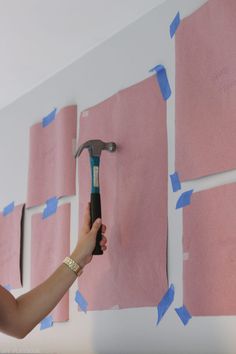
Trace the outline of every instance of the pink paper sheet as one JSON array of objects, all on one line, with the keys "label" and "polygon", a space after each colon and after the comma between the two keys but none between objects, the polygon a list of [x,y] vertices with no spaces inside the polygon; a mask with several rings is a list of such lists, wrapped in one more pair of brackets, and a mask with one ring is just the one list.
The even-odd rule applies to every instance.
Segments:
[{"label": "pink paper sheet", "polygon": [[236,43],[235,39],[236,27],[235,15],[236,11],[236,0],[210,0],[192,15],[183,20],[176,34],[176,168],[182,181],[188,180],[236,168],[235,152],[236,148],[236,119],[236,106],[235,102],[236,92],[236,67],[235,63],[236,51]]},{"label": "pink paper sheet", "polygon": [[21,278],[22,274],[21,265],[21,253],[22,251],[21,246],[23,234],[23,213],[24,205],[23,204],[16,206],[12,212],[5,216],[3,216],[3,213],[0,213],[0,284],[3,286],[10,285],[13,289],[22,287],[22,283]]},{"label": "pink paper sheet", "polygon": [[[167,233],[167,143],[166,120],[166,104],[163,100],[155,76],[122,91],[87,111],[83,112],[80,118],[80,131],[79,144],[91,139],[100,139],[106,141],[114,141],[117,145],[117,151],[113,153],[104,151],[101,157],[100,176],[103,223],[107,225],[108,251],[102,256],[94,256],[92,261],[79,279],[79,288],[88,302],[88,310],[95,310],[108,309],[118,305],[121,308],[152,306],[157,305],[167,289],[166,261]],[[91,185],[90,166],[88,151],[84,151],[79,159],[79,176],[80,226],[85,207],[90,198]]]},{"label": "pink paper sheet", "polygon": [[230,184],[193,194],[191,205],[183,210],[183,244],[185,256],[184,265],[184,303],[192,315],[202,315],[206,316],[215,315],[236,315],[236,240],[235,236],[236,224],[236,206],[235,202],[236,198],[236,184]]},{"label": "pink paper sheet", "polygon": [[75,194],[75,159],[73,155],[73,142],[76,137],[77,113],[77,106],[69,106],[60,110],[53,121],[48,126],[43,127],[41,122],[32,126],[30,130],[30,152],[29,161],[28,186],[27,207],[43,204],[48,199],[55,196],[59,197],[67,195],[71,195]]},{"label": "pink paper sheet", "polygon": [[[42,214],[35,214],[32,218],[32,232],[31,255],[31,287],[33,288],[48,278],[63,261],[65,257],[69,255],[70,249],[70,204],[66,204],[61,206],[57,209],[56,213],[43,220],[42,218]],[[53,320],[58,322],[61,321],[65,321],[69,319],[69,293],[67,292],[59,303],[52,312]]]}]

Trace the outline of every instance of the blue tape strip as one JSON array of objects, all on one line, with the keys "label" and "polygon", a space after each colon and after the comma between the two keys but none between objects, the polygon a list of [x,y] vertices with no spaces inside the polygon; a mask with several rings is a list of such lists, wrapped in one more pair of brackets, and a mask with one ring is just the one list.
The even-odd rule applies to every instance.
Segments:
[{"label": "blue tape strip", "polygon": [[55,109],[42,119],[42,126],[45,127],[49,125],[55,118],[56,117],[56,113],[57,109],[55,107]]},{"label": "blue tape strip", "polygon": [[187,206],[190,205],[191,201],[191,197],[194,190],[193,189],[188,191],[187,191],[181,194],[181,195],[178,200],[176,205],[176,209],[182,208]]},{"label": "blue tape strip", "polygon": [[7,284],[3,286],[6,290],[10,291],[14,288],[9,284]]},{"label": "blue tape strip", "polygon": [[87,313],[88,304],[86,300],[83,296],[79,291],[78,289],[76,292],[75,300],[77,304],[78,304],[80,308],[83,312]]},{"label": "blue tape strip", "polygon": [[172,303],[173,302],[175,293],[174,286],[172,283],[170,287],[168,290],[165,294],[160,302],[157,307],[158,317],[157,324],[156,322],[157,326],[165,314]]},{"label": "blue tape strip", "polygon": [[182,322],[185,326],[187,325],[189,321],[192,317],[185,306],[184,304],[183,306],[179,308],[175,308],[175,310]]},{"label": "blue tape strip", "polygon": [[180,13],[178,12],[170,25],[170,36],[172,39],[177,30],[180,24]]},{"label": "blue tape strip", "polygon": [[11,213],[14,209],[15,205],[14,204],[14,200],[13,202],[6,206],[3,210],[3,216],[5,216]]},{"label": "blue tape strip", "polygon": [[46,201],[46,206],[44,210],[43,209],[43,214],[42,218],[44,219],[50,216],[55,213],[56,213],[58,204],[58,198],[56,197],[54,197]]},{"label": "blue tape strip", "polygon": [[49,315],[40,322],[40,330],[43,330],[49,328],[53,326],[53,319],[52,315]]},{"label": "blue tape strip", "polygon": [[172,189],[174,193],[175,192],[181,189],[181,185],[178,174],[176,171],[174,174],[170,175],[172,185]]},{"label": "blue tape strip", "polygon": [[162,65],[157,65],[157,66],[150,70],[150,72],[156,72],[156,75],[158,83],[160,87],[161,92],[164,100],[167,100],[171,95],[171,90],[167,76],[165,67]]}]

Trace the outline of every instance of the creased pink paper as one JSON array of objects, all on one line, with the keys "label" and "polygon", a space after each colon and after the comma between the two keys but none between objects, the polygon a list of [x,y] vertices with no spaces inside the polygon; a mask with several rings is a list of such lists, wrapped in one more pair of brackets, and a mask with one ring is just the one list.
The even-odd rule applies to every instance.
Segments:
[{"label": "creased pink paper", "polygon": [[13,289],[22,287],[22,276],[21,261],[22,251],[23,225],[23,215],[24,205],[23,204],[15,206],[14,210],[7,215],[3,217],[3,213],[0,213],[0,284],[3,286],[10,285]]},{"label": "creased pink paper", "polygon": [[236,27],[235,15],[236,11],[236,0],[210,0],[192,15],[183,20],[176,34],[176,168],[182,181],[188,180],[236,168],[235,152],[236,148],[236,119],[236,106],[235,102],[236,92],[236,67],[235,63],[236,53],[236,43],[235,39]]},{"label": "creased pink paper", "polygon": [[76,138],[77,110],[77,106],[69,106],[60,110],[53,121],[48,126],[43,127],[41,122],[32,126],[30,130],[30,150],[29,161],[28,186],[27,207],[43,204],[47,200],[55,196],[59,197],[67,195],[71,195],[75,194],[75,159],[73,153],[73,142]]},{"label": "creased pink paper", "polygon": [[193,194],[191,205],[183,209],[183,221],[184,273],[184,303],[192,315],[200,315],[204,316],[217,315],[236,315],[236,244],[235,229],[236,231],[236,220],[235,216],[236,210],[236,184],[231,184],[199,192]]},{"label": "creased pink paper", "polygon": [[[121,308],[152,306],[157,305],[167,289],[166,263],[167,219],[167,144],[166,121],[166,104],[163,100],[155,77],[154,76],[120,92],[103,102],[82,113],[80,120],[80,131],[79,144],[91,139],[100,139],[107,142],[112,141],[117,144],[117,151],[113,153],[104,151],[101,156],[100,176],[103,223],[107,225],[108,250],[101,256],[94,256],[92,261],[79,279],[79,288],[88,302],[88,310],[95,310],[108,309],[118,305]],[[84,151],[79,158],[79,174],[80,228],[86,204],[90,200],[91,182],[90,165],[88,151]]]},{"label": "creased pink paper", "polygon": [[[42,214],[36,214],[32,216],[32,231],[31,254],[31,287],[33,288],[41,283],[49,277],[60,265],[63,261],[65,257],[69,255],[70,249],[70,204],[65,204],[57,208],[56,213],[43,220],[42,218]],[[52,312],[53,320],[56,321],[65,321],[69,319],[69,293],[67,292],[59,303]]]}]

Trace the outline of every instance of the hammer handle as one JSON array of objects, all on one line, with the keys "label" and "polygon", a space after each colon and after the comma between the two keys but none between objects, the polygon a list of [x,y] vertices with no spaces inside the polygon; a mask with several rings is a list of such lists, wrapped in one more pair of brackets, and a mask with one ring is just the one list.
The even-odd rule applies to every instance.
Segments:
[{"label": "hammer handle", "polygon": [[[91,217],[91,226],[97,218],[101,218],[101,205],[100,194],[98,193],[91,193],[90,213]],[[93,250],[93,255],[102,255],[103,253],[102,248],[101,250],[100,242],[102,238],[102,226],[101,226],[97,233],[96,241],[96,245],[94,251]]]}]

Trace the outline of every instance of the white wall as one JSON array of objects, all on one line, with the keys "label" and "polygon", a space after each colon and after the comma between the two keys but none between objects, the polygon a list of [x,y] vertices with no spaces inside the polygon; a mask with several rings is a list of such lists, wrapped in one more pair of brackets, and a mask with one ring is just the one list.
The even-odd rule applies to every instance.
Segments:
[{"label": "white wall", "polygon": [[90,50],[96,47],[116,33],[164,1],[165,0],[101,0],[97,1],[91,0],[45,0],[0,0],[0,50],[1,54],[0,65],[0,109],[40,84],[47,79],[67,66]]},{"label": "white wall", "polygon": [[[166,2],[64,70],[31,92],[0,112],[0,135],[1,147],[0,151],[1,175],[0,194],[2,207],[12,200],[19,202],[25,202],[26,192],[28,153],[28,131],[30,126],[53,108],[77,102],[80,111],[101,101],[119,90],[147,77],[149,69],[160,63],[164,63],[167,68],[173,93],[168,103],[169,174],[174,171],[174,110],[175,64],[174,41],[169,38],[168,28],[171,21],[179,9],[183,18],[207,1],[203,0],[167,0]],[[178,353],[185,354],[213,353],[220,354],[235,353],[236,341],[235,333],[236,317],[197,317],[192,319],[188,326],[184,327],[174,312],[174,307],[182,306],[182,211],[175,211],[175,204],[178,196],[169,191],[169,259],[168,264],[169,282],[175,284],[176,294],[174,303],[159,326],[155,327],[156,319],[156,308],[148,308],[93,312],[86,314],[78,313],[73,298],[77,285],[72,286],[70,317],[69,323],[57,324],[52,328],[42,332],[37,327],[28,337],[21,341],[0,335],[0,352],[32,352],[69,354],[74,353],[97,353],[101,354],[126,353]],[[29,288],[30,265],[30,217],[32,213],[43,209],[40,207],[27,211],[26,218],[24,260],[24,291],[15,291],[14,295],[18,295]],[[184,190],[193,186],[196,191],[225,182],[236,181],[235,171],[184,184]],[[63,199],[72,201],[71,239],[72,249],[75,244],[77,235],[77,197]]]}]

